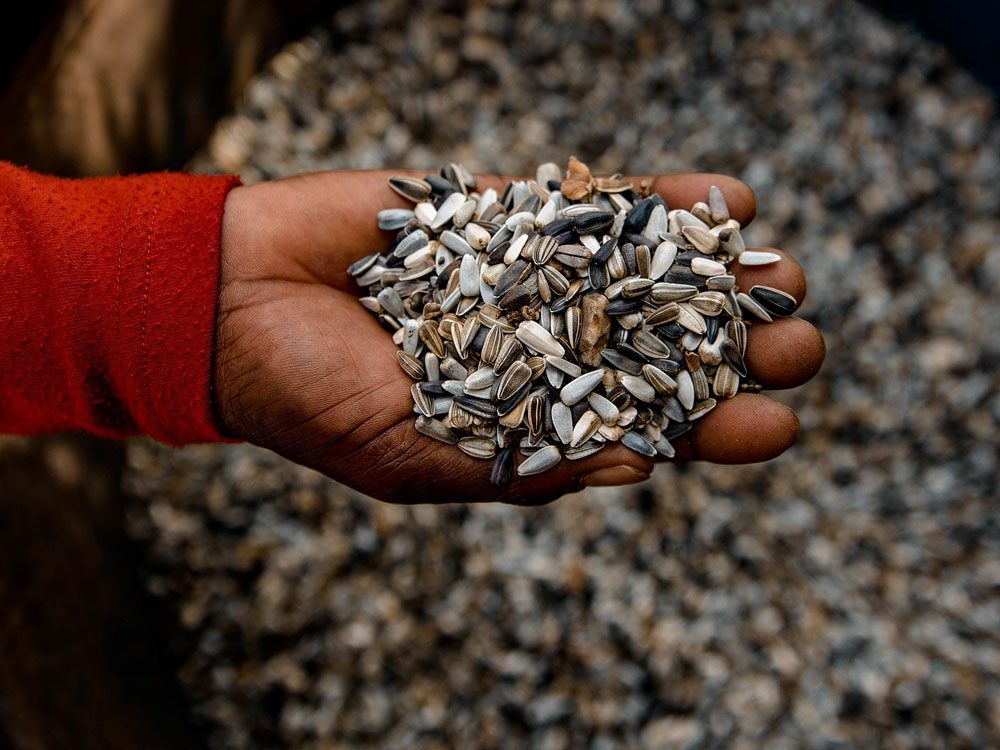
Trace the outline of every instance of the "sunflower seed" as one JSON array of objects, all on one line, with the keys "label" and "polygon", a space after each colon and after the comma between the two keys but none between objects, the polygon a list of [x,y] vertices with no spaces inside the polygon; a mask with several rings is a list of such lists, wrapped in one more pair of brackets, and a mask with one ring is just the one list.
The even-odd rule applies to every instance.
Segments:
[{"label": "sunflower seed", "polygon": [[703,257],[698,257],[691,260],[691,271],[700,276],[714,276],[721,275],[726,273],[726,268],[722,263]]},{"label": "sunflower seed", "polygon": [[475,255],[469,254],[462,257],[460,272],[460,286],[463,296],[471,297],[479,294],[479,283],[480,271],[477,264]]},{"label": "sunflower seed", "polygon": [[600,417],[593,411],[587,409],[574,425],[570,443],[571,447],[577,447],[584,443],[596,434],[603,423]]},{"label": "sunflower seed", "polygon": [[404,176],[396,176],[390,178],[388,182],[391,189],[401,196],[415,203],[426,200],[431,194],[431,185],[425,181],[421,179]]},{"label": "sunflower seed", "polygon": [[650,442],[640,435],[634,432],[629,431],[624,433],[621,438],[622,444],[626,447],[643,455],[652,457],[657,455],[657,451]]},{"label": "sunflower seed", "polygon": [[551,333],[534,321],[523,321],[519,325],[515,334],[520,341],[531,350],[543,354],[550,354],[554,356],[562,356],[565,351],[562,345],[553,337]]},{"label": "sunflower seed", "polygon": [[628,392],[641,401],[648,403],[654,401],[656,397],[656,393],[653,387],[645,380],[639,377],[631,375],[626,375],[621,378],[621,384]]},{"label": "sunflower seed", "polygon": [[770,322],[774,319],[757,300],[743,292],[739,292],[736,296],[737,301],[741,310],[749,313],[761,320],[766,322]]},{"label": "sunflower seed", "polygon": [[505,338],[493,366],[494,373],[499,374],[503,373],[512,363],[520,358],[523,353],[523,345],[512,336]]},{"label": "sunflower seed", "polygon": [[579,402],[590,393],[602,382],[604,376],[604,372],[601,368],[582,374],[563,387],[560,392],[560,398],[566,405],[571,406]]},{"label": "sunflower seed", "polygon": [[509,398],[528,382],[531,377],[532,373],[531,367],[524,362],[516,361],[511,365],[500,379],[496,397],[503,400]]},{"label": "sunflower seed", "polygon": [[642,375],[657,392],[664,395],[674,395],[679,389],[678,383],[666,373],[654,365],[647,364],[642,367]]},{"label": "sunflower seed", "polygon": [[378,228],[384,230],[395,230],[402,229],[409,221],[415,217],[415,212],[411,209],[390,208],[381,210],[378,214]]},{"label": "sunflower seed", "polygon": [[677,390],[676,397],[682,407],[687,410],[693,408],[695,397],[694,385],[690,374],[687,370],[683,370],[676,376]]},{"label": "sunflower seed", "polygon": [[459,440],[454,431],[439,420],[422,415],[415,420],[415,429],[421,434],[439,441],[449,444],[454,444]]},{"label": "sunflower seed", "polygon": [[702,417],[714,409],[717,404],[717,400],[713,398],[707,398],[696,402],[688,413],[688,420],[693,421]]},{"label": "sunflower seed", "polygon": [[572,441],[573,421],[572,414],[568,406],[561,402],[557,402],[552,405],[551,413],[551,417],[554,429],[560,442],[564,444],[568,444]]},{"label": "sunflower seed", "polygon": [[746,251],[738,255],[738,260],[741,265],[746,266],[755,266],[768,265],[777,262],[781,260],[781,256],[775,253],[763,251]]},{"label": "sunflower seed", "polygon": [[717,186],[712,185],[709,189],[708,196],[708,204],[712,221],[717,224],[721,224],[727,221],[730,216],[727,203],[723,193]]},{"label": "sunflower seed", "polygon": [[733,396],[738,392],[740,381],[738,373],[731,367],[727,364],[723,363],[716,369],[713,382],[713,392],[720,398],[729,398]]},{"label": "sunflower seed", "polygon": [[720,243],[719,238],[712,234],[707,228],[703,228],[696,226],[686,226],[681,229],[682,236],[693,246],[700,252],[706,254],[714,254],[718,248]]},{"label": "sunflower seed", "polygon": [[597,393],[590,393],[587,397],[588,404],[591,410],[597,414],[605,425],[615,425],[620,417],[620,412],[617,406],[611,401]]},{"label": "sunflower seed", "polygon": [[411,377],[415,380],[421,380],[425,377],[426,372],[422,362],[413,355],[401,350],[397,352],[397,359],[401,368]]},{"label": "sunflower seed", "polygon": [[534,453],[523,461],[517,468],[517,474],[523,477],[538,474],[548,470],[557,464],[562,457],[558,446],[550,445],[542,448]]},{"label": "sunflower seed", "polygon": [[503,487],[510,484],[514,477],[515,469],[515,449],[512,447],[499,450],[494,461],[491,471],[490,481],[494,486]]},{"label": "sunflower seed", "polygon": [[497,447],[495,441],[482,437],[463,437],[457,441],[458,448],[464,453],[475,458],[482,458],[486,459],[493,458],[497,451]]},{"label": "sunflower seed", "polygon": [[491,367],[483,367],[469,374],[465,381],[465,390],[479,390],[491,387],[497,378]]},{"label": "sunflower seed", "polygon": [[769,313],[774,316],[785,317],[793,314],[797,306],[795,298],[781,290],[766,286],[757,285],[750,288],[749,295],[753,298]]}]

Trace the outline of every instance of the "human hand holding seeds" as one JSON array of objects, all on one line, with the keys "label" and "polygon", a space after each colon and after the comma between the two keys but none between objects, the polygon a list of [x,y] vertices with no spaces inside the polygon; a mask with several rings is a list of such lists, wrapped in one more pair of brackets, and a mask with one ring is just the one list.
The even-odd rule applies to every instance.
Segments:
[{"label": "human hand holding seeds", "polygon": [[[618,444],[610,444],[587,458],[561,462],[542,475],[522,477],[502,489],[490,483],[490,465],[415,431],[411,381],[397,366],[397,346],[375,318],[358,303],[358,287],[347,270],[351,263],[392,243],[392,234],[378,229],[373,217],[384,208],[413,206],[387,187],[390,172],[342,172],[312,174],[235,189],[228,196],[223,226],[221,286],[215,370],[219,416],[230,432],[323,472],[369,495],[392,502],[499,501],[538,505],[585,486],[625,485],[647,478],[654,460]],[[737,393],[696,421],[691,431],[672,441],[679,461],[700,459],[721,463],[743,463],[768,460],[791,446],[798,432],[797,418],[787,407],[757,393]],[[765,388],[790,388],[805,382],[817,372],[824,355],[823,339],[811,325],[795,317],[750,325],[745,358],[750,377]],[[743,183],[720,175],[676,174],[627,180],[637,185],[645,183],[672,208],[689,208],[706,197],[712,184],[721,188],[731,216],[745,227],[756,210],[754,195]],[[731,265],[740,290],[762,285],[784,291],[801,304],[807,286],[800,265],[779,250],[780,261],[762,266]],[[481,175],[478,188],[502,190],[510,179]]]}]

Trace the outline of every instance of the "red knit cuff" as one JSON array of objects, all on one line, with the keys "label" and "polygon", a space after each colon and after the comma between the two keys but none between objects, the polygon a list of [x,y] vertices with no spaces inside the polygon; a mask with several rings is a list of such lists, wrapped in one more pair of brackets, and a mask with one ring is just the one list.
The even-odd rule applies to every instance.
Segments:
[{"label": "red knit cuff", "polygon": [[214,333],[218,294],[222,217],[226,195],[239,178],[172,174],[86,180],[67,180],[43,177],[0,163],[0,277],[3,283],[0,318],[8,335],[0,340],[0,432],[34,433],[77,428],[114,438],[142,432],[172,445],[225,439],[216,423],[211,398]]}]

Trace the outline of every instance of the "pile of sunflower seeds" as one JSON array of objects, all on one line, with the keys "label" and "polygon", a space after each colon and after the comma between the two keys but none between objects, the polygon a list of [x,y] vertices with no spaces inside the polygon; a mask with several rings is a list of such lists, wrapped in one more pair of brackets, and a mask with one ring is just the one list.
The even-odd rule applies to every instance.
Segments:
[{"label": "pile of sunflower seeds", "polygon": [[404,176],[390,178],[390,188],[415,204],[412,209],[385,209],[378,214],[378,227],[398,233],[391,245],[354,263],[348,270],[369,294],[360,300],[393,334],[400,366],[415,382],[411,389],[418,433],[456,446],[470,456],[494,460],[491,478],[496,486],[552,468],[563,458],[574,460],[592,455],[613,441],[648,456],[674,456],[673,440],[684,434],[721,399],[760,387],[749,381],[744,359],[748,328],[743,316],[762,321],[793,313],[796,300],[780,290],[759,286],[740,292],[729,264],[762,265],[778,261],[777,254],[745,250],[738,222],[730,216],[723,193],[715,187],[689,210],[670,209],[659,195],[646,195],[649,185],[634,186],[619,175],[595,178],[584,164],[572,157],[565,178],[556,164],[540,164],[535,180],[510,182],[501,194],[490,187],[479,192],[475,176],[456,163],[422,179]]}]

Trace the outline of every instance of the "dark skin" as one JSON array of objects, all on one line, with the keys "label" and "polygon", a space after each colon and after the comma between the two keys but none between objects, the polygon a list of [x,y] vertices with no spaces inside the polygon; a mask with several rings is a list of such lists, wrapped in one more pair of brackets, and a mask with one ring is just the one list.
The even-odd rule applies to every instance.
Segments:
[{"label": "dark skin", "polygon": [[[622,485],[648,478],[653,460],[615,444],[582,461],[561,461],[554,470],[498,488],[489,483],[490,462],[476,459],[415,432],[409,379],[398,367],[391,337],[357,301],[358,289],[345,270],[353,261],[388,244],[392,236],[375,228],[374,215],[383,208],[409,205],[387,187],[388,171],[346,171],[310,174],[234,189],[225,207],[215,373],[219,415],[228,432],[326,474],[366,494],[392,503],[495,501],[526,505],[539,505],[586,486]],[[763,395],[743,393],[721,403],[676,444],[678,461],[701,460],[730,464],[766,461],[791,447],[798,434],[798,419],[789,408]],[[804,320],[792,317],[750,327],[746,359],[752,376],[767,388],[791,388],[810,380],[822,364],[826,348],[818,331]],[[703,174],[672,174],[646,178],[671,208],[689,206],[706,197],[709,185],[718,185],[726,196],[732,216],[746,226],[757,211],[753,191],[732,177]],[[800,264],[783,252],[779,263],[753,268],[733,267],[741,288],[764,284],[787,291],[801,304],[807,288]],[[510,179],[484,174],[479,187],[501,187]]]}]

